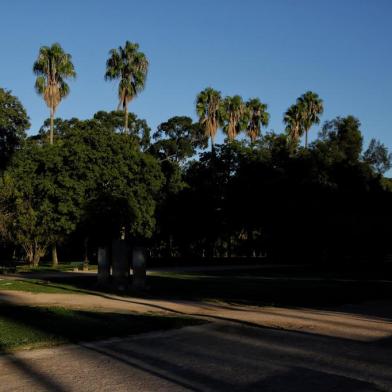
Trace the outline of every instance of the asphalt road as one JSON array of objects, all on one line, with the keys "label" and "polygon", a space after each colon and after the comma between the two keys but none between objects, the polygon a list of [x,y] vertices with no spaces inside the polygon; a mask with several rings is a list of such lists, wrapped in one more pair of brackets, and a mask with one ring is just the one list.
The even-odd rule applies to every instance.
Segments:
[{"label": "asphalt road", "polygon": [[200,326],[183,328],[166,332],[141,335],[130,338],[28,351],[21,351],[11,355],[0,356],[0,391],[95,391],[226,391],[302,391],[322,392],[329,391],[359,392],[372,391],[392,391],[392,341],[390,337],[365,341],[327,336],[308,332],[298,332],[262,327],[251,327],[236,323],[214,322]]}]

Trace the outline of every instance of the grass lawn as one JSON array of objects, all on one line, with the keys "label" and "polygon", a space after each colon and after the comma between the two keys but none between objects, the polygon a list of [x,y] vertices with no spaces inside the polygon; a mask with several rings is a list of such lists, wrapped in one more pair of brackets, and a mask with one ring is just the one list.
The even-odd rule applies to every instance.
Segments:
[{"label": "grass lawn", "polygon": [[392,282],[371,280],[371,278],[357,277],[353,279],[325,274],[302,275],[288,274],[284,276],[280,274],[269,274],[262,271],[237,271],[236,275],[234,271],[220,272],[196,274],[164,273],[155,273],[148,276],[149,294],[156,297],[167,297],[196,300],[205,299],[257,305],[311,306],[325,306],[359,302],[376,299],[392,299]]},{"label": "grass lawn", "polygon": [[153,331],[171,329],[191,325],[196,325],[206,322],[201,320],[192,318],[155,315],[122,314],[72,310],[56,307],[38,307],[10,306],[0,306],[0,352],[6,352],[21,348],[31,348],[52,346],[64,343],[83,341],[89,341],[120,336],[125,336]]},{"label": "grass lawn", "polygon": [[[15,268],[18,273],[33,273],[56,272],[66,272],[73,271],[75,267],[81,271],[83,267],[83,262],[70,262],[68,263],[60,263],[55,267],[52,266],[51,263],[40,263],[42,264],[36,267],[24,264],[25,265],[20,265]],[[89,271],[97,271],[97,265],[89,265],[88,267]]]},{"label": "grass lawn", "polygon": [[[390,271],[384,271],[380,280],[380,276],[372,276],[363,271],[345,272],[321,271],[295,267],[249,270],[230,270],[178,273],[180,272],[153,272],[148,275],[147,280],[148,289],[142,294],[130,291],[126,293],[119,293],[125,296],[144,296],[152,298],[171,298],[189,300],[212,300],[259,305],[323,306],[360,302],[367,300],[392,298],[392,277]],[[28,281],[0,279],[0,289],[19,290],[34,292],[57,293],[93,293],[99,291],[96,285],[97,277],[91,274],[70,276],[50,276],[50,282],[34,279],[33,274]]]},{"label": "grass lawn", "polygon": [[7,290],[24,291],[36,293],[63,293],[63,294],[72,292],[79,293],[83,294],[84,290],[78,289],[71,285],[62,283],[51,284],[50,282],[34,279],[25,280],[13,279],[5,279],[0,277],[0,290]]}]

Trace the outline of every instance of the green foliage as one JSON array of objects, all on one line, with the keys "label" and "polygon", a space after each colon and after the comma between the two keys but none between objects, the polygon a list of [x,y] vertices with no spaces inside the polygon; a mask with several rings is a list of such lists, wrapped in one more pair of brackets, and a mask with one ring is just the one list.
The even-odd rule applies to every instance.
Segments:
[{"label": "green foliage", "polygon": [[24,148],[16,153],[11,164],[3,176],[0,195],[3,207],[2,220],[3,233],[15,243],[23,247],[30,263],[37,264],[49,245],[71,233],[75,228],[81,213],[80,207],[83,202],[84,194],[84,189],[80,187],[79,181],[72,176],[64,162],[60,146],[26,144]]},{"label": "green foliage", "polygon": [[82,219],[84,223],[102,237],[107,236],[106,241],[118,236],[122,227],[126,228],[127,236],[151,236],[155,223],[154,212],[157,194],[162,184],[163,180],[159,164],[151,155],[143,153],[136,147],[132,139],[126,135],[116,133],[111,129],[102,128],[94,119],[86,123],[83,132],[78,129],[70,129],[63,137],[63,143],[64,157],[74,178],[83,182],[85,189],[85,214]]},{"label": "green foliage", "polygon": [[170,118],[167,122],[165,122],[159,125],[157,130],[152,137],[157,141],[152,146],[151,151],[161,159],[159,160],[170,160],[179,163],[183,162],[187,159],[195,155],[198,149],[202,149],[207,147],[208,140],[204,133],[200,123],[193,123],[191,118],[184,116],[178,116]]},{"label": "green foliage", "polygon": [[173,199],[169,225],[164,226],[168,234],[168,252],[159,247],[158,254],[181,255],[187,258],[208,257],[253,256],[267,253],[270,261],[276,259],[282,262],[311,262],[371,257],[381,258],[388,246],[387,238],[388,232],[386,213],[388,209],[390,187],[361,156],[362,138],[359,121],[351,116],[327,122],[320,137],[306,149],[298,149],[287,141],[288,135],[268,133],[255,143],[235,142],[216,146],[214,154],[204,152],[198,161],[191,162],[185,169],[184,179],[187,185]]},{"label": "green foliage", "polygon": [[387,148],[384,144],[380,142],[375,139],[372,139],[369,144],[368,149],[364,152],[363,157],[364,161],[370,164],[378,174],[382,175],[392,167],[392,154],[388,152]]},{"label": "green foliage", "polygon": [[84,121],[74,119],[68,122],[64,121],[58,122],[61,137],[56,145],[42,145],[31,142],[18,152],[4,176],[1,191],[2,219],[3,235],[25,249],[28,259],[32,263],[37,264],[49,245],[62,240],[73,232],[81,225],[90,228],[92,237],[98,233],[107,241],[119,235],[121,228],[125,227],[128,236],[151,236],[155,225],[154,213],[156,196],[163,182],[160,166],[153,157],[140,151],[132,138],[103,127],[97,119]]},{"label": "green foliage", "polygon": [[360,155],[362,150],[363,138],[360,129],[360,124],[359,120],[352,116],[348,116],[343,118],[339,117],[333,120],[324,123],[320,136],[321,142],[325,144],[322,147],[318,144],[321,149],[326,148],[327,152],[330,156],[330,160],[336,162],[341,162],[341,161],[354,163],[359,161]]},{"label": "green foliage", "polygon": [[11,92],[0,88],[0,170],[4,170],[15,150],[19,148],[26,137],[26,131],[30,126],[29,119],[25,110],[19,99],[12,95]]}]

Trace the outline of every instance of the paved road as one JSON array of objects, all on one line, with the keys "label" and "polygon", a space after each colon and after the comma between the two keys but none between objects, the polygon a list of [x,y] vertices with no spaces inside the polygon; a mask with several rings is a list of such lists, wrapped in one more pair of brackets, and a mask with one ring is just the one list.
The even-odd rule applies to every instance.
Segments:
[{"label": "paved road", "polygon": [[117,391],[226,391],[283,391],[320,392],[333,391],[356,392],[392,390],[392,346],[390,338],[365,342],[305,333],[258,327],[252,327],[225,322],[218,322],[195,327],[187,327],[179,330],[141,335],[132,338],[38,350],[19,352],[13,355],[0,356],[0,391],[84,391]]}]

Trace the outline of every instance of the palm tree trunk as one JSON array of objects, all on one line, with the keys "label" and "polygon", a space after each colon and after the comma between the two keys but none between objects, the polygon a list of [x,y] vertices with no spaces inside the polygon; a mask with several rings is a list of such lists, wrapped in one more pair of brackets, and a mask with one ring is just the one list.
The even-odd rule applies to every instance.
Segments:
[{"label": "palm tree trunk", "polygon": [[52,266],[54,266],[54,267],[58,265],[58,262],[57,247],[55,242],[53,245],[52,243]]},{"label": "palm tree trunk", "polygon": [[127,135],[128,131],[128,105],[126,104],[124,109],[125,111],[125,124],[124,131]]},{"label": "palm tree trunk", "polygon": [[213,137],[211,135],[211,151],[214,156],[215,153],[215,145]]},{"label": "palm tree trunk", "polygon": [[50,144],[53,145],[53,141],[54,127],[54,110],[52,107],[50,110]]},{"label": "palm tree trunk", "polygon": [[305,130],[305,147],[307,150],[308,144],[308,130]]}]

